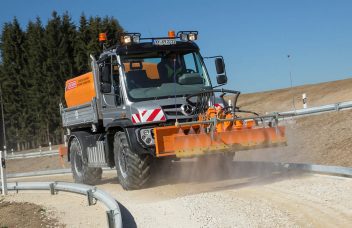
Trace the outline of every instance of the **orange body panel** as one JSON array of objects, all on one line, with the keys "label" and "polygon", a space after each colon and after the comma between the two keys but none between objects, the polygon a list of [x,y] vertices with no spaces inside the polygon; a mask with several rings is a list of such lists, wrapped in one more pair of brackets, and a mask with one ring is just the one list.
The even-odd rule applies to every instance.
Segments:
[{"label": "orange body panel", "polygon": [[217,152],[245,150],[247,149],[271,147],[286,144],[285,132],[285,128],[281,126],[277,128],[243,128],[239,129],[238,126],[234,126],[231,130],[219,132],[215,132],[213,139],[209,133],[199,130],[199,126],[192,131],[187,132],[183,130],[188,128],[186,127],[182,127],[183,131],[174,126],[160,127],[154,129],[156,150],[156,157],[175,155],[178,157],[187,157]]},{"label": "orange body panel", "polygon": [[68,149],[65,145],[59,145],[58,152],[59,150],[59,156],[61,156],[62,157],[67,155]]},{"label": "orange body panel", "polygon": [[80,76],[70,79],[66,81],[65,90],[65,98],[67,106],[67,107],[71,107],[84,104],[90,102],[96,95],[95,90],[93,73],[89,72]]},{"label": "orange body panel", "polygon": [[66,146],[62,144],[63,145],[59,145],[59,157],[60,163],[63,168],[67,168],[65,166],[65,164],[64,156],[67,156],[68,148]]}]

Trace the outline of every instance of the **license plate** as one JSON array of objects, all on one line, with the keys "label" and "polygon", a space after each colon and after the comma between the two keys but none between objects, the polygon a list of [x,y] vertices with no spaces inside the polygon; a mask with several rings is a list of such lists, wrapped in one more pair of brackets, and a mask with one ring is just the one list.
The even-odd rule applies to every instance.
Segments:
[{"label": "license plate", "polygon": [[176,44],[176,40],[174,39],[155,39],[157,40],[153,40],[153,44],[156,45],[162,46],[165,45],[172,45]]}]

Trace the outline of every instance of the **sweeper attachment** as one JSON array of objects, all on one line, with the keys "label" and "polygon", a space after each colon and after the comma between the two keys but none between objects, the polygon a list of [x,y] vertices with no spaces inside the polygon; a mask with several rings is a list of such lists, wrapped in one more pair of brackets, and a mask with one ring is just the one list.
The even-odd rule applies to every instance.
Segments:
[{"label": "sweeper attachment", "polygon": [[[177,120],[174,126],[154,127],[154,132],[156,152],[156,157],[161,157],[174,155],[177,157],[191,157],[222,152],[231,152],[258,148],[262,148],[286,145],[285,130],[284,126],[278,126],[278,116],[272,115],[260,116],[253,112],[241,110],[236,106],[237,100],[241,92],[222,89],[216,90],[205,91],[188,96],[186,99],[190,106],[195,108],[191,111],[199,118],[195,121],[179,123]],[[220,97],[223,105],[217,104],[211,107],[209,104],[214,103],[216,93],[221,93]],[[242,118],[238,115],[244,113],[253,115]]]}]

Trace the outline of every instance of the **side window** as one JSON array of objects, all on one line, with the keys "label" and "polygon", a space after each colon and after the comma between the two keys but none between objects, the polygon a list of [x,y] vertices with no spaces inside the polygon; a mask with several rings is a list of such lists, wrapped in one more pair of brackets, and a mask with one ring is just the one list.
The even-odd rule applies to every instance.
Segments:
[{"label": "side window", "polygon": [[117,61],[116,56],[112,56],[112,75],[113,83],[114,87],[119,87],[120,84],[119,79],[119,65]]},{"label": "side window", "polygon": [[111,91],[111,59],[109,58],[102,62],[99,67],[100,79],[100,89],[102,93],[110,93]]},{"label": "side window", "polygon": [[119,64],[118,63],[117,58],[114,54],[111,58],[112,66],[112,77],[113,83],[114,93],[116,96],[116,97],[115,101],[117,106],[121,105],[123,101],[122,96],[122,92],[120,86],[119,68]]},{"label": "side window", "polygon": [[197,68],[196,63],[194,53],[190,53],[185,55],[184,54],[184,59],[186,68],[188,71],[195,72],[199,72],[198,67]]}]

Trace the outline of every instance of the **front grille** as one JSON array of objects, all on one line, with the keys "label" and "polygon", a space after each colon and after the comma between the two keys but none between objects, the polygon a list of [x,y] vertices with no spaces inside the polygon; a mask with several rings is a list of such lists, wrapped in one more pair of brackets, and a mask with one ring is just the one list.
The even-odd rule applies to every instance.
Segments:
[{"label": "front grille", "polygon": [[168,105],[162,106],[162,108],[164,112],[167,116],[175,116],[182,117],[186,116],[181,112],[181,104],[177,104],[175,105]]}]

